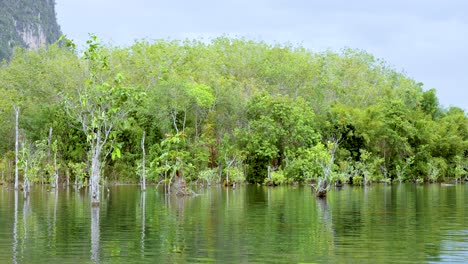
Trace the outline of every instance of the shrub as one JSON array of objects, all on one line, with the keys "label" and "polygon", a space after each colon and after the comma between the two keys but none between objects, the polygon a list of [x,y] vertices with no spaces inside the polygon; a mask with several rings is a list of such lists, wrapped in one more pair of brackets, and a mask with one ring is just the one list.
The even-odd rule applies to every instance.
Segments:
[{"label": "shrub", "polygon": [[227,178],[226,183],[229,184],[236,183],[240,183],[245,182],[246,179],[244,173],[242,169],[238,167],[231,167],[225,170]]},{"label": "shrub", "polygon": [[207,169],[200,171],[198,175],[198,179],[209,186],[214,182],[215,182],[218,177],[218,170],[215,168],[211,169]]},{"label": "shrub", "polygon": [[353,185],[362,185],[363,183],[363,179],[365,179],[361,176],[354,176],[353,179]]},{"label": "shrub", "polygon": [[279,171],[274,171],[270,173],[271,178],[265,178],[264,184],[270,186],[274,186],[283,184],[287,182],[287,178],[285,176],[283,171],[281,170],[277,170]]}]

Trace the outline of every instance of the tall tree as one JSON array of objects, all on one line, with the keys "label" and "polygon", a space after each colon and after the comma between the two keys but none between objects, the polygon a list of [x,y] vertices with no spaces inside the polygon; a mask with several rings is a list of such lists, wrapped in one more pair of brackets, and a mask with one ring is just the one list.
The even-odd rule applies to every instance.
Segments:
[{"label": "tall tree", "polygon": [[111,152],[114,152],[116,157],[120,156],[120,150],[114,143],[116,129],[124,122],[127,114],[135,108],[136,104],[140,97],[134,88],[125,85],[125,79],[121,73],[114,73],[112,69],[108,52],[99,42],[96,36],[91,36],[91,39],[87,41],[87,48],[84,53],[84,73],[86,77],[86,81],[65,97],[66,110],[71,117],[79,123],[88,143],[89,151],[88,157],[90,165],[90,173],[92,204],[99,205],[99,185],[101,177],[101,171],[104,160]]}]

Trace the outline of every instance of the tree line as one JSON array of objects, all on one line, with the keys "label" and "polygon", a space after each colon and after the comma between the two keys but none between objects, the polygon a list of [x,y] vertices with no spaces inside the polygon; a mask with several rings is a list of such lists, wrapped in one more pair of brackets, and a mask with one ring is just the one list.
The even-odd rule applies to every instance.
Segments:
[{"label": "tree line", "polygon": [[[3,62],[0,68],[0,166],[2,183],[13,182],[17,163],[19,178],[28,183],[58,184],[62,182],[84,186],[94,183],[98,197],[98,184],[104,182],[140,182],[144,174],[148,181],[183,184],[187,182],[236,184],[244,182],[274,185],[286,183],[318,182],[317,187],[326,189],[334,182],[350,182],[361,184],[372,182],[435,182],[450,179],[462,180],[468,176],[468,119],[465,111],[457,107],[444,108],[439,105],[435,89],[424,90],[423,85],[362,50],[345,49],[340,52],[312,52],[300,46],[270,44],[243,39],[219,37],[208,43],[197,40],[175,41],[170,40],[138,41],[127,47],[117,47],[103,44],[92,35],[83,51],[78,51],[73,43],[66,39],[38,51],[16,50],[11,60]],[[15,129],[16,113],[19,118]]]}]

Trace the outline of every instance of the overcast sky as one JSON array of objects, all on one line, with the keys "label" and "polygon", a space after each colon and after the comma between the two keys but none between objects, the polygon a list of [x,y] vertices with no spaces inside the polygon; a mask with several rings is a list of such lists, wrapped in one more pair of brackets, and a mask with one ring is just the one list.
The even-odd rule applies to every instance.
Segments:
[{"label": "overcast sky", "polygon": [[56,13],[63,33],[78,43],[83,43],[88,37],[88,33],[93,33],[106,42],[122,46],[132,44],[135,39],[154,39],[167,38],[174,39],[197,38],[211,39],[221,35],[238,36],[275,43],[283,43],[300,44],[312,51],[321,51],[328,49],[339,51],[345,47],[364,49],[377,57],[382,58],[399,71],[405,71],[407,75],[424,84],[425,89],[436,88],[440,103],[445,106],[454,105],[468,110],[468,0],[396,0],[386,1],[364,0],[242,0],[235,1],[209,0],[172,0],[168,1],[156,0],[56,0]]}]

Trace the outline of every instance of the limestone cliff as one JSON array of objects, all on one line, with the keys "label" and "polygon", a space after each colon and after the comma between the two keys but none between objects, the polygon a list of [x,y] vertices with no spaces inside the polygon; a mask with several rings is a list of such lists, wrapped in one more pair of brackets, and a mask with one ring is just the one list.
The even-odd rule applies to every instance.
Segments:
[{"label": "limestone cliff", "polygon": [[55,0],[0,0],[0,60],[11,57],[14,46],[19,46],[32,49],[38,49],[57,40],[61,34],[60,28],[56,20],[55,5]]}]

